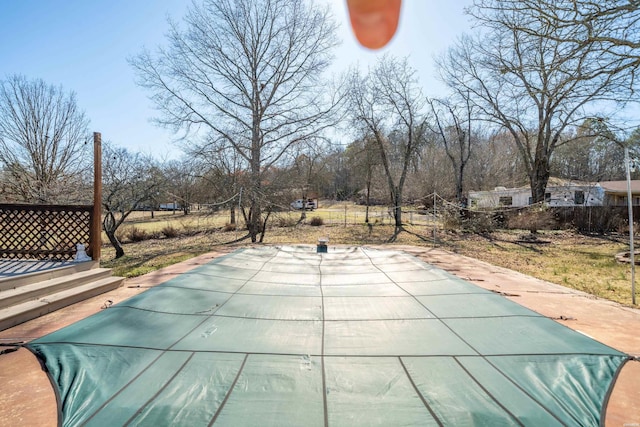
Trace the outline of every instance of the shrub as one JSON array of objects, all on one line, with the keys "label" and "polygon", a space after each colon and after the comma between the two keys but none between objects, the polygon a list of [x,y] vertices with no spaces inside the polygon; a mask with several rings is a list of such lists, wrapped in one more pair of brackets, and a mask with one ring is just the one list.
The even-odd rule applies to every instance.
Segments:
[{"label": "shrub", "polygon": [[166,225],[166,226],[162,228],[161,233],[167,238],[173,238],[178,237],[179,233],[177,229],[174,226],[170,225]]},{"label": "shrub", "polygon": [[463,219],[459,213],[458,209],[453,209],[447,205],[441,213],[440,217],[441,221],[441,225],[444,230],[451,231],[457,231],[463,229]]},{"label": "shrub", "polygon": [[160,231],[154,231],[152,232],[147,234],[147,239],[159,239],[163,238],[164,234]]},{"label": "shrub", "polygon": [[143,241],[149,239],[149,235],[148,234],[145,230],[132,226],[126,230],[126,234],[125,235],[128,240],[132,242],[138,242]]},{"label": "shrub", "polygon": [[271,221],[274,226],[282,228],[294,227],[297,223],[296,220],[287,215],[283,215],[285,216],[279,216],[275,218]]},{"label": "shrub", "polygon": [[446,207],[441,214],[442,228],[447,231],[459,231],[477,233],[488,233],[495,230],[499,222],[499,218],[495,213],[479,211],[463,211],[458,207],[450,205]]},{"label": "shrub", "polygon": [[546,230],[557,229],[557,223],[554,217],[553,212],[548,209],[542,208],[530,208],[511,215],[507,220],[507,228],[512,229],[521,229],[528,230],[534,233],[538,230]]},{"label": "shrub", "polygon": [[[628,224],[626,207],[622,206],[581,206],[579,207],[557,207],[551,209],[559,225],[564,228],[573,228],[580,232],[597,233],[601,234],[613,231],[619,231],[623,228],[627,232],[626,228]],[[634,217],[638,214],[636,210]]]},{"label": "shrub", "polygon": [[317,216],[313,217],[312,217],[309,223],[312,226],[322,226],[324,223],[322,218]]},{"label": "shrub", "polygon": [[118,240],[118,241],[122,242],[128,239],[128,233],[129,227],[127,226],[123,226],[121,227],[120,227],[116,230],[115,235]]},{"label": "shrub", "polygon": [[477,233],[488,233],[493,232],[497,228],[497,224],[500,220],[499,215],[497,218],[495,214],[488,212],[475,212],[467,218],[463,220],[463,230],[472,232]]},{"label": "shrub", "polygon": [[181,229],[182,229],[182,234],[186,236],[192,236],[200,233],[202,230],[199,224],[196,224],[187,220],[183,220],[185,221],[179,221]]}]

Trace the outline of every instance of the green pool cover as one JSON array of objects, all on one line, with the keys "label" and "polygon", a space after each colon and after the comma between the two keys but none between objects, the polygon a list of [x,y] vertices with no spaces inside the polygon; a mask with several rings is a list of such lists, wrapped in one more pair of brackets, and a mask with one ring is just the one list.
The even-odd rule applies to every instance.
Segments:
[{"label": "green pool cover", "polygon": [[319,255],[310,247],[261,247],[241,250],[208,263],[95,315],[28,344],[46,368],[58,395],[61,425],[117,426],[122,425],[178,426],[464,426],[469,425],[596,426],[604,423],[604,409],[615,378],[628,356],[495,294],[449,274],[404,253],[361,248],[333,249]]}]

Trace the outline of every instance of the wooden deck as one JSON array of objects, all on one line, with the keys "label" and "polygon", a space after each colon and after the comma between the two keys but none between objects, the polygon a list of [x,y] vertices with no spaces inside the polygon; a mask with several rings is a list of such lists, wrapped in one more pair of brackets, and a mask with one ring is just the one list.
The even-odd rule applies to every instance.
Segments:
[{"label": "wooden deck", "polygon": [[0,260],[0,279],[5,278],[14,277],[27,274],[35,273],[39,273],[64,267],[75,264],[71,261],[61,261],[39,260]]}]

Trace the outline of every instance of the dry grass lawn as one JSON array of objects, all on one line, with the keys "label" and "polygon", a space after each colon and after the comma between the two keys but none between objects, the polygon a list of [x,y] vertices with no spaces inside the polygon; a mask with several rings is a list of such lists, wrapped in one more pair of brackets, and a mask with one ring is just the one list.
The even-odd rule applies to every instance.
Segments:
[{"label": "dry grass lawn", "polygon": [[[437,229],[434,240],[433,228],[423,225],[406,227],[407,231],[400,234],[393,243],[387,243],[393,234],[392,225],[378,223],[370,227],[363,225],[325,225],[316,227],[305,225],[269,228],[265,236],[264,244],[316,244],[319,237],[328,237],[333,245],[350,245],[387,244],[391,247],[395,244],[437,247],[527,274],[532,276],[627,305],[631,305],[630,265],[616,263],[614,254],[628,249],[626,236],[587,236],[565,231],[554,231],[540,232],[537,241],[529,242],[525,231],[501,231],[485,235],[446,232]],[[114,252],[111,247],[103,247],[103,266],[114,269],[114,274],[129,277],[138,276],[212,250],[231,250],[250,244],[249,240],[236,241],[244,236],[242,231],[221,231],[222,222],[205,219],[189,218],[190,223],[185,229],[191,230],[193,235],[173,238],[152,239],[124,245],[126,256],[113,261]],[[167,215],[151,222],[140,219],[136,226],[161,227],[167,224]],[[197,226],[206,231],[193,234]]]},{"label": "dry grass lawn", "polygon": [[450,239],[445,245],[449,250],[493,264],[511,269],[544,280],[589,293],[596,296],[625,304],[631,305],[631,264],[620,264],[614,259],[615,254],[628,249],[628,242],[625,236],[587,236],[570,232],[541,232],[537,243],[522,240],[524,232],[503,232],[493,232],[490,236],[471,235],[458,239]]}]

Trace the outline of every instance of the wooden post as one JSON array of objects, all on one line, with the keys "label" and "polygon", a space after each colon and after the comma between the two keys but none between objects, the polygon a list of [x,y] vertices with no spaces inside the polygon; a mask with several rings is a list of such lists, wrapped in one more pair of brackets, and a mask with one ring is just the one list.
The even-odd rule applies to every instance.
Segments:
[{"label": "wooden post", "polygon": [[99,261],[101,254],[101,239],[102,221],[101,217],[102,191],[102,176],[101,143],[101,133],[95,131],[93,135],[94,141],[94,183],[93,187],[94,191],[93,200],[93,206],[92,221],[90,235],[90,241],[89,254],[94,261]]}]

